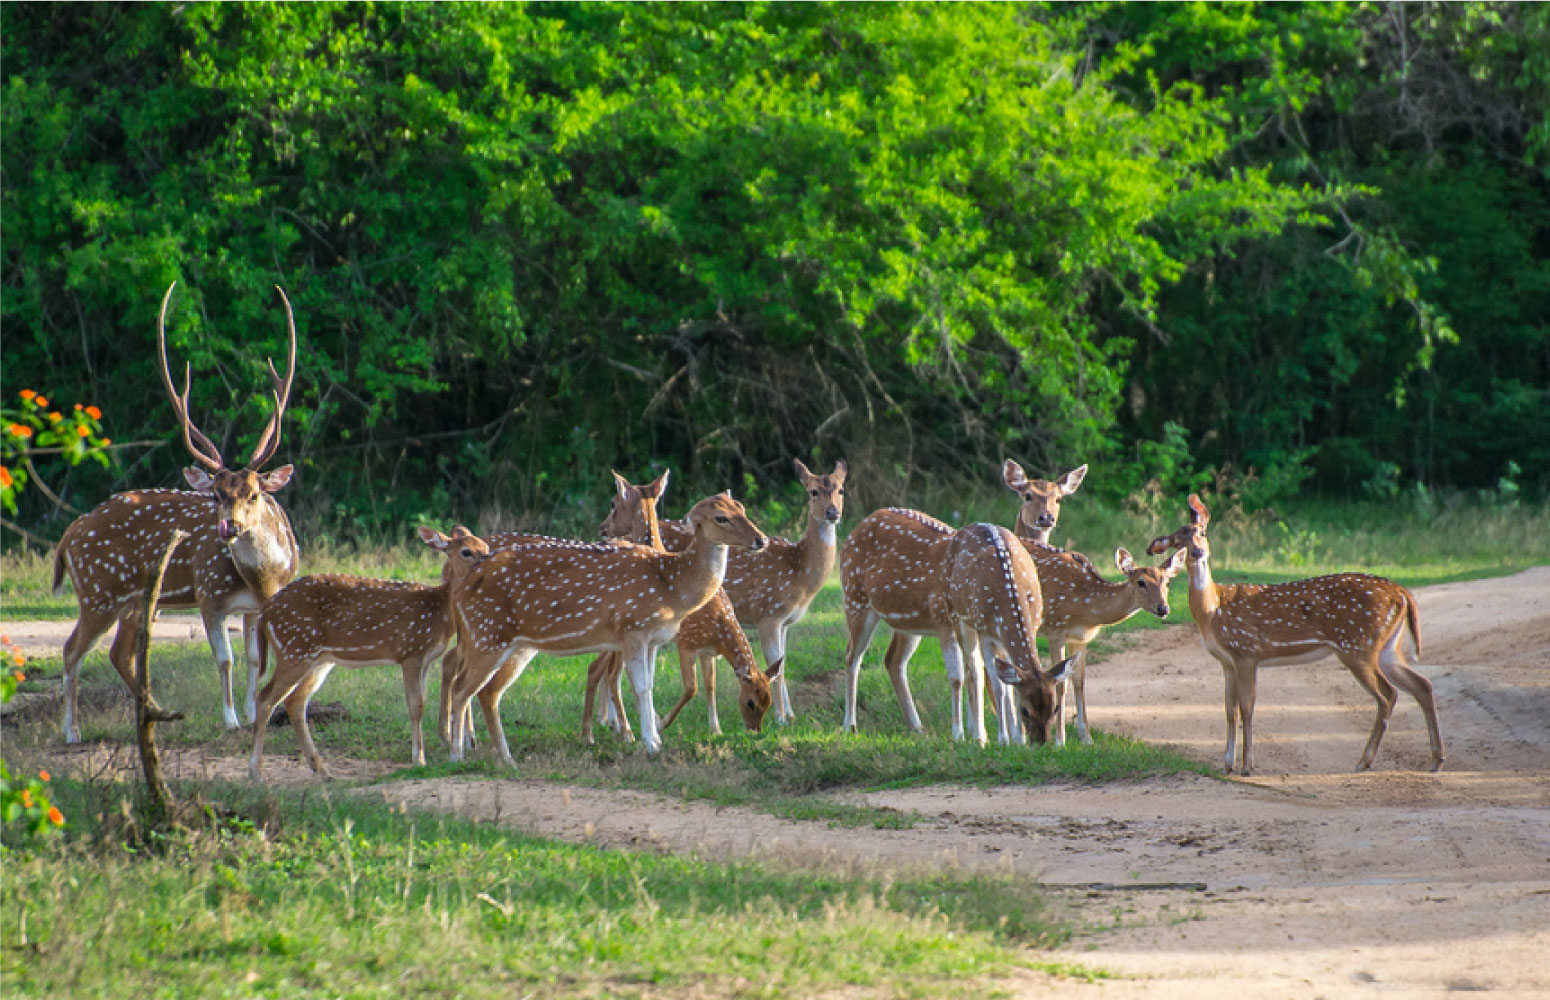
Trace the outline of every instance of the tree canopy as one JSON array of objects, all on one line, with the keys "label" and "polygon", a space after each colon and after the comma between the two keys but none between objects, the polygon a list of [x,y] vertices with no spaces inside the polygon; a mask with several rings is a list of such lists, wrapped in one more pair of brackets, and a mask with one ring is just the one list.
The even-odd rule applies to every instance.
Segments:
[{"label": "tree canopy", "polygon": [[983,482],[987,463],[1013,454],[1036,468],[1104,462],[1094,485],[1122,494],[1161,474],[1252,468],[1266,498],[1308,488],[1382,493],[1408,481],[1471,487],[1516,469],[1543,488],[1550,473],[1550,122],[1550,13],[1522,4],[1012,5],[1008,4],[9,4],[4,6],[3,299],[6,392],[27,387],[95,399],[118,439],[166,439],[109,474],[82,466],[69,485],[88,504],[117,482],[169,481],[183,460],[155,372],[154,327],[161,293],[176,278],[168,343],[194,366],[193,412],[228,454],[248,447],[264,425],[264,360],[284,343],[277,283],[294,301],[303,347],[281,453],[301,467],[294,516],[342,532],[376,532],[427,512],[568,523],[588,517],[605,470],[674,467],[685,489],[786,490],[791,455],[847,460],[879,497],[899,498],[929,478]]}]

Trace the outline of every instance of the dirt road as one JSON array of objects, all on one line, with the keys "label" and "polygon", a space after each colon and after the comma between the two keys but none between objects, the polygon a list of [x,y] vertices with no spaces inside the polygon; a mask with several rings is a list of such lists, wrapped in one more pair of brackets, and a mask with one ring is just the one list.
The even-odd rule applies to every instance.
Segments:
[{"label": "dirt road", "polygon": [[[1174,778],[1098,787],[928,788],[865,795],[866,803],[922,813],[930,819],[910,830],[835,829],[641,793],[566,787],[538,780],[393,782],[365,790],[415,807],[452,810],[546,836],[722,857],[776,857],[799,864],[869,869],[955,868],[1031,873],[1053,887],[1085,929],[1056,959],[1116,974],[1094,983],[1030,973],[1000,986],[1025,996],[1235,998],[1367,995],[1378,991],[1410,996],[1481,990],[1550,996],[1550,566],[1508,577],[1418,590],[1425,652],[1419,664],[1437,691],[1448,761],[1443,774],[1427,773],[1426,729],[1414,701],[1403,695],[1373,772],[1351,774],[1372,722],[1373,704],[1337,661],[1261,671],[1256,719],[1256,777],[1249,779]],[[1139,635],[1130,647],[1089,671],[1088,689],[1093,725],[1173,747],[1219,765],[1225,730],[1220,669],[1202,651],[1191,627]],[[265,764],[276,781],[310,781],[299,762],[275,758]],[[204,775],[239,777],[244,761],[184,761]]]}]

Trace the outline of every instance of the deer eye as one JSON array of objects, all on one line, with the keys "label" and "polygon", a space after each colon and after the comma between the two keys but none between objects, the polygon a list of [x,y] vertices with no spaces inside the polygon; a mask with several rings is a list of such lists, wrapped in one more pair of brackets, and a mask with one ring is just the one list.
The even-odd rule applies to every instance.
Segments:
[{"label": "deer eye", "polygon": [[729,517],[725,515],[716,515],[715,520],[718,523],[724,524],[729,523]]},{"label": "deer eye", "polygon": [[1144,588],[1145,584],[1145,581],[1137,580],[1135,585],[1139,588]]},{"label": "deer eye", "polygon": [[746,704],[748,708],[752,709],[756,709],[756,704],[753,699],[749,699]]},{"label": "deer eye", "polygon": [[819,491],[816,489],[810,489],[810,496],[815,497],[819,496]]}]

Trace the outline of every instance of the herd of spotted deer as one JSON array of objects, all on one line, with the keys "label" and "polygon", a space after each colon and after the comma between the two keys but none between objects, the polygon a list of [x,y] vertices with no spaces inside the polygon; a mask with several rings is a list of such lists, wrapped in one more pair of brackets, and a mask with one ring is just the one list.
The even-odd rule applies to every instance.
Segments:
[{"label": "herd of spotted deer", "polygon": [[[1102,628],[1141,612],[1167,617],[1169,582],[1187,567],[1190,607],[1204,647],[1224,668],[1228,771],[1250,772],[1257,666],[1337,657],[1377,702],[1376,720],[1357,768],[1372,765],[1401,687],[1415,697],[1426,716],[1434,771],[1444,760],[1432,685],[1407,665],[1402,640],[1419,656],[1418,606],[1408,589],[1378,576],[1345,573],[1268,586],[1215,584],[1210,573],[1206,507],[1191,494],[1188,524],[1148,544],[1151,555],[1175,550],[1159,567],[1139,565],[1123,547],[1114,553],[1123,581],[1106,581],[1085,557],[1049,545],[1062,500],[1078,490],[1086,465],[1051,481],[1031,479],[1010,459],[1001,468],[1004,481],[1022,500],[1015,531],[980,522],[957,530],[918,511],[888,507],[863,518],[840,547],[847,464],[821,476],[793,463],[809,498],[805,533],[796,541],[766,537],[728,492],[700,500],[682,521],[658,520],[657,508],[669,476],[636,486],[619,476],[601,542],[420,528],[421,540],[447,557],[439,586],[328,574],[297,578],[298,550],[288,519],[272,495],[288,483],[293,466],[260,472],[276,452],[295,369],[296,321],[282,289],[290,347],[285,377],[269,366],[275,409],[245,468],[234,472],[188,415],[190,369],[178,394],[167,361],[164,323],[175,284],[165,294],[157,322],[162,379],[195,465],[183,470],[193,492],[156,489],[118,493],[70,525],[55,551],[55,593],[68,573],[79,603],[79,619],[64,648],[64,736],[77,743],[77,680],[82,659],[116,620],[110,660],[133,690],[133,655],[147,577],[157,568],[175,528],[190,535],[167,563],[160,607],[199,609],[219,671],[225,725],[238,729],[225,618],[241,614],[248,671],[246,715],[255,732],[249,774],[258,780],[268,718],[284,701],[310,767],[327,776],[306,722],[306,705],[333,667],[397,664],[401,668],[416,765],[425,762],[421,720],[429,667],[442,659],[439,732],[456,761],[472,746],[472,700],[478,698],[496,755],[512,762],[499,714],[500,699],[537,654],[598,654],[588,669],[582,729],[590,744],[597,692],[608,724],[633,740],[621,695],[624,674],[635,690],[642,743],[649,753],[662,746],[652,694],[656,651],[675,641],[683,680],[682,695],[661,726],[664,731],[697,693],[696,667],[707,694],[710,732],[718,734],[714,663],[726,658],[739,682],[738,705],[747,728],[758,731],[770,706],[781,723],[794,718],[785,663],[788,629],[799,621],[839,560],[847,629],[845,731],[856,732],[860,661],[881,622],[893,631],[884,661],[907,725],[922,731],[907,679],[907,664],[923,636],[938,638],[951,689],[953,738],[987,742],[983,697],[988,690],[1001,742],[1064,743],[1066,691],[1073,688],[1078,737],[1090,743],[1083,683],[1086,646]],[[1043,669],[1034,636],[1045,635],[1057,666]],[[767,667],[759,668],[743,626],[756,631]],[[261,691],[256,690],[272,650],[275,670]]]}]

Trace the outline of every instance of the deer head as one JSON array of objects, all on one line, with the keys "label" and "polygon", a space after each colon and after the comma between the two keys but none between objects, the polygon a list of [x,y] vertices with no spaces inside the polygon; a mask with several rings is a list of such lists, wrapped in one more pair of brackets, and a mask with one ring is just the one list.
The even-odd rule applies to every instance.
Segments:
[{"label": "deer head", "polygon": [[670,474],[666,470],[653,482],[639,486],[631,484],[615,470],[616,491],[608,514],[600,525],[600,535],[605,538],[626,538],[642,543],[650,542],[650,526],[656,523],[658,502],[665,492]]},{"label": "deer head", "polygon": [[165,318],[176,281],[165,292],[158,320],[158,352],[162,380],[180,424],[184,445],[202,468],[191,466],[184,469],[185,478],[196,491],[214,495],[218,508],[217,534],[228,542],[263,525],[268,512],[264,494],[277,492],[287,484],[294,469],[289,463],[264,475],[259,471],[277,452],[283,418],[295,372],[296,328],[291,306],[283,290],[276,286],[286,310],[289,344],[286,376],[281,379],[270,360],[268,367],[276,407],[245,468],[234,472],[227,469],[216,445],[192,422],[187,406],[191,387],[191,366],[186,363],[183,393],[174,390],[165,343]]},{"label": "deer head", "polygon": [[762,722],[773,701],[771,683],[781,673],[784,657],[774,661],[767,673],[759,670],[755,664],[746,676],[738,673],[740,687],[738,705],[747,730],[755,732],[762,732]]},{"label": "deer head", "polygon": [[448,557],[443,569],[443,581],[455,588],[467,575],[490,551],[488,545],[464,526],[459,525],[454,528],[450,536],[427,527],[418,527],[418,533],[423,542],[431,548],[443,553]]},{"label": "deer head", "polygon": [[1209,547],[1206,536],[1206,528],[1210,519],[1210,513],[1196,494],[1191,494],[1188,499],[1190,523],[1183,526],[1171,534],[1157,537],[1148,546],[1148,553],[1157,555],[1173,547],[1186,551],[1191,560],[1203,561],[1209,558]]},{"label": "deer head", "polygon": [[1116,567],[1127,577],[1128,584],[1137,591],[1131,595],[1133,606],[1149,610],[1159,618],[1165,618],[1169,615],[1168,590],[1169,584],[1184,566],[1184,552],[1177,551],[1159,567],[1138,566],[1126,548],[1120,547],[1115,550]]},{"label": "deer head", "polygon": [[1039,744],[1053,743],[1055,726],[1059,723],[1056,710],[1059,705],[1057,686],[1070,678],[1076,656],[1072,656],[1062,661],[1052,673],[1045,674],[1035,666],[1024,671],[1010,661],[997,657],[995,667],[999,680],[1012,687],[1024,731],[1030,740]]},{"label": "deer head", "polygon": [[700,501],[692,508],[686,519],[698,537],[715,544],[759,550],[765,546],[768,538],[747,516],[743,505],[732,498],[729,491]]},{"label": "deer head", "polygon": [[1077,491],[1089,468],[1084,464],[1053,481],[1028,479],[1020,465],[1011,459],[1005,459],[1003,466],[1003,475],[1006,485],[1021,497],[1022,503],[1018,521],[1029,530],[1043,537],[1053,528],[1058,519],[1061,500]]},{"label": "deer head", "polygon": [[799,478],[809,495],[809,518],[837,525],[843,516],[844,498],[844,485],[847,474],[847,464],[842,460],[838,461],[832,474],[822,476],[814,474],[799,460],[794,460],[794,466]]}]

